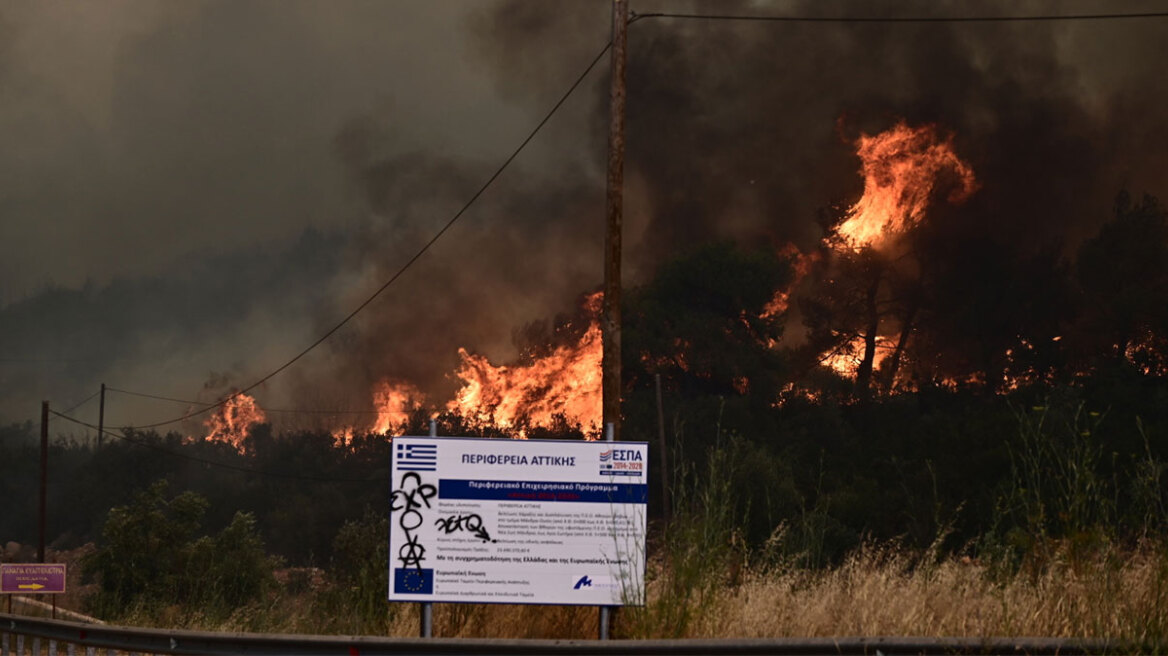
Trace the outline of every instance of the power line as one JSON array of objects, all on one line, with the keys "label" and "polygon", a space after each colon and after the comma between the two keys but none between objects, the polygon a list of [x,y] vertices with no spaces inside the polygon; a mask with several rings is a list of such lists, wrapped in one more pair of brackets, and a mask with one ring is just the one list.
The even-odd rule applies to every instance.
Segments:
[{"label": "power line", "polygon": [[0,363],[10,364],[65,364],[74,363],[101,362],[108,359],[95,357],[89,358],[45,358],[23,357],[0,357]]},{"label": "power line", "polygon": [[612,45],[609,41],[597,54],[571,85],[518,146],[455,214],[446,222],[444,226],[409,259],[382,285],[363,302],[320,337],[293,357],[266,375],[244,388],[215,403],[170,420],[143,425],[137,428],[153,428],[180,422],[222,406],[235,396],[246,393],[268,381],[292,365],[328,339],[368,306],[395,282],[433,246],[466,212],[528,145],[585,79]]},{"label": "power line", "polygon": [[[103,429],[101,433],[132,444],[151,449],[170,456],[207,465],[235,471],[269,477],[318,482],[382,483],[386,480],[381,478],[367,479],[310,476],[263,470],[234,465],[199,457],[170,450],[143,440],[136,440],[122,433]],[[96,426],[51,410],[51,414],[76,424],[97,430]]]},{"label": "power line", "polygon": [[1052,15],[948,16],[852,17],[843,16],[830,17],[707,14],[652,12],[654,13],[636,14],[630,19],[630,24],[648,18],[691,19],[695,20],[806,23],[981,23],[1028,22],[1078,21],[1168,18],[1168,12],[1110,13]]},{"label": "power line", "polygon": [[[70,414],[96,397],[100,394],[100,388],[99,390],[83,400],[75,404],[69,408],[61,412],[60,414],[65,415]],[[49,421],[51,422],[53,418],[50,416]],[[58,414],[54,411],[50,411],[54,414]]]},{"label": "power line", "polygon": [[[369,415],[379,415],[382,411],[374,410],[340,409],[281,409],[261,407],[260,409],[265,413],[306,414],[320,414],[331,415],[346,414]],[[190,405],[215,406],[216,403],[205,402],[182,399],[107,387],[106,390],[127,395]]]},{"label": "power line", "polygon": [[79,408],[95,398],[100,394],[100,389],[82,401],[72,406],[66,410],[62,411],[62,414],[70,414]]},{"label": "power line", "polygon": [[203,405],[210,406],[215,404],[204,402],[180,399],[141,392],[136,392],[107,386],[106,390],[109,392],[114,392],[133,396],[184,404],[189,405]]}]

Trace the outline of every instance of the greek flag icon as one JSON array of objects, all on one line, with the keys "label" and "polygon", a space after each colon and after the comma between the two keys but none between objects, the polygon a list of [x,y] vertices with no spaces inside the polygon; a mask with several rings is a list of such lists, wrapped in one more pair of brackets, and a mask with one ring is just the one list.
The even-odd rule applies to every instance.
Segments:
[{"label": "greek flag icon", "polygon": [[436,471],[437,465],[437,444],[399,444],[395,445],[397,469],[401,471]]}]

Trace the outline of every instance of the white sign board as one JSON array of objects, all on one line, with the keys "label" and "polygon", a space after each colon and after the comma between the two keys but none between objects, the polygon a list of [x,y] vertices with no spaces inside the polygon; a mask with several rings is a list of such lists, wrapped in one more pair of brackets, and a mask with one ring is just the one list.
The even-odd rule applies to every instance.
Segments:
[{"label": "white sign board", "polygon": [[578,605],[639,605],[644,603],[645,533],[647,494],[647,445],[643,443],[463,438],[395,437],[392,444],[389,555],[389,597],[390,601],[561,604]]}]

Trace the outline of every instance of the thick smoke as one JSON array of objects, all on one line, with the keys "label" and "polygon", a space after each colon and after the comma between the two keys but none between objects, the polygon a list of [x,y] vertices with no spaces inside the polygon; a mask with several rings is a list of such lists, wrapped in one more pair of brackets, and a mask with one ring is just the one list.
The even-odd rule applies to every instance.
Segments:
[{"label": "thick smoke", "polygon": [[[1067,257],[1109,217],[1115,195],[1123,189],[1165,195],[1168,120],[1156,109],[1168,93],[1168,85],[1155,69],[1168,47],[1157,36],[1168,22],[1162,19],[1072,22],[931,23],[880,24],[707,21],[646,17],[629,27],[627,170],[633,228],[625,235],[630,269],[648,273],[659,262],[711,239],[730,239],[746,244],[790,242],[808,252],[825,236],[822,219],[857,201],[862,187],[854,142],[861,133],[875,134],[903,120],[912,125],[932,123],[944,134],[954,133],[957,153],[975,169],[981,190],[960,208],[940,208],[930,221],[927,260],[951,258],[981,243],[985,254],[1007,252],[1023,259],[1053,252]],[[1024,9],[1009,3],[872,3],[633,2],[635,12],[840,16],[915,16],[1098,13],[1115,8],[1101,3],[1027,5]],[[543,84],[568,72],[579,51],[550,62],[521,47],[565,38],[596,17],[513,0],[481,23],[482,42],[504,80],[517,70]],[[603,116],[608,97],[598,88],[593,112]],[[1124,11],[1154,10],[1155,6],[1124,5]]]},{"label": "thick smoke", "polygon": [[[609,4],[586,1],[549,3],[509,0],[481,3],[121,2],[90,9],[75,3],[11,2],[1,10],[0,49],[0,244],[0,357],[42,361],[0,363],[1,417],[31,417],[40,398],[80,400],[102,381],[128,389],[206,398],[249,381],[298,352],[384,282],[461,207],[610,37]],[[730,22],[643,18],[629,29],[625,282],[644,280],[663,261],[713,238],[814,248],[823,235],[820,216],[856,200],[862,188],[853,140],[905,120],[956,134],[956,151],[975,169],[982,189],[964,206],[945,212],[935,247],[958,249],[972,237],[1068,253],[1104,221],[1120,188],[1168,196],[1168,119],[1161,110],[1168,88],[1158,66],[1165,60],[1164,21],[972,24],[862,24]],[[370,384],[382,378],[413,382],[440,396],[450,391],[459,345],[505,360],[517,354],[511,336],[529,322],[571,311],[578,296],[600,284],[607,89],[606,58],[518,161],[424,257],[352,324],[259,392],[266,406],[368,409]],[[900,3],[632,2],[635,12],[789,13],[802,15],[995,14],[1017,10],[1007,3]],[[124,399],[114,423],[146,423],[173,410]],[[1100,12],[1109,4],[1027,7],[1031,11]]]},{"label": "thick smoke", "polygon": [[[1015,239],[1073,236],[1105,219],[1113,196],[1122,186],[1163,187],[1165,122],[1157,108],[1168,88],[1154,68],[1164,57],[1163,20],[1067,23],[855,24],[731,22],[646,18],[632,24],[629,34],[628,166],[646,198],[634,199],[652,212],[640,255],[653,259],[689,244],[717,237],[751,238],[760,234],[809,246],[821,237],[813,219],[822,208],[854,201],[861,190],[852,140],[860,133],[884,130],[902,118],[913,124],[930,122],[956,134],[958,151],[974,165],[984,183],[978,212],[989,231],[1005,230]],[[530,36],[533,25],[564,32],[583,17],[548,7],[542,20],[532,19],[530,3],[509,2],[489,22],[503,78],[537,58],[541,71],[551,65],[515,44],[543,43],[548,37]],[[1005,3],[904,4],[809,3],[788,7],[787,13],[807,16],[1016,14],[1020,9]],[[633,3],[636,11],[777,14],[770,3],[663,3]],[[1027,6],[1026,12],[1091,12],[1091,5]],[[596,112],[603,111],[606,98],[597,96]]]},{"label": "thick smoke", "polygon": [[[166,5],[131,1],[88,7],[70,3],[14,2],[1,7],[0,127],[6,146],[0,157],[0,241],[9,247],[0,262],[0,418],[34,417],[41,398],[61,409],[89,395],[103,381],[120,388],[205,402],[256,379],[310,344],[399,269],[476,190],[555,98],[550,96],[523,105],[502,99],[466,48],[466,6],[427,3],[201,2]],[[371,383],[384,377],[449,388],[459,345],[508,358],[514,329],[573,308],[575,297],[598,280],[600,200],[592,174],[581,167],[596,157],[576,154],[575,184],[548,183],[539,173],[554,163],[561,174],[559,148],[537,143],[475,206],[443,241],[354,323],[258,392],[268,407],[369,408]],[[111,425],[147,423],[179,414],[187,408],[114,394],[107,416]],[[91,421],[97,416],[92,403],[79,415]],[[551,128],[562,132],[570,111]]]}]

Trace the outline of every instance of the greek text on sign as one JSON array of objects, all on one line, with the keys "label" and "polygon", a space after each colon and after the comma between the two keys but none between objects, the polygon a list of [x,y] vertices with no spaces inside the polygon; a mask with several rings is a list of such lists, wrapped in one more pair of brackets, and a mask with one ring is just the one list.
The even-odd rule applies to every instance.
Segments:
[{"label": "greek text on sign", "polygon": [[643,443],[588,442],[462,438],[394,437],[391,464],[389,599],[393,601],[617,605],[644,604],[645,525],[647,496],[647,446]]},{"label": "greek text on sign", "polygon": [[25,564],[0,564],[0,593],[11,594],[61,594],[66,592],[66,564],[57,564],[29,563]]}]

